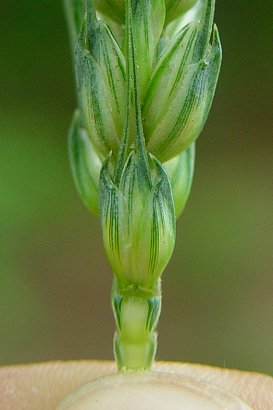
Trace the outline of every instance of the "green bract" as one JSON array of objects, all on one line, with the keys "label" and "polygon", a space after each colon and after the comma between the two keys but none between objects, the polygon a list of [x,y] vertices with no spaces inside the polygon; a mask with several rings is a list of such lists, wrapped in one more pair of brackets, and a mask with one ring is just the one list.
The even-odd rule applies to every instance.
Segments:
[{"label": "green bract", "polygon": [[156,55],[157,46],[164,26],[165,14],[165,5],[164,0],[139,0],[132,2],[135,4],[132,8],[132,27],[136,52],[136,62],[138,73],[138,77],[140,96],[140,101],[142,104],[146,94],[149,81],[151,76],[152,70]]},{"label": "green bract", "polygon": [[144,289],[153,289],[172,254],[175,241],[175,219],[171,188],[166,174],[160,163],[154,158],[150,160],[152,168],[151,175],[151,182],[147,179],[145,170],[134,151],[129,156],[123,170],[118,186],[114,184],[109,175],[108,161],[104,164],[101,174],[101,220],[104,244],[109,261],[118,282],[119,289],[125,291],[131,287],[138,287]]},{"label": "green bract", "polygon": [[195,144],[193,143],[188,149],[169,161],[164,163],[164,167],[168,175],[172,190],[175,209],[176,219],[180,216],[186,204],[187,200],[189,196],[192,183],[194,171],[195,157]]},{"label": "green bract", "polygon": [[97,150],[106,156],[111,150],[115,155],[118,152],[122,133],[125,114],[125,61],[120,49],[108,28],[103,22],[97,20],[92,3],[91,1],[89,5],[86,22],[83,25],[78,38],[75,49],[75,57],[76,75],[79,98],[85,127]]},{"label": "green bract", "polygon": [[76,111],[73,117],[69,133],[69,156],[73,175],[76,186],[83,202],[88,209],[95,214],[99,214],[99,197],[98,193],[99,187],[99,177],[102,165],[102,158],[99,156],[87,135],[86,130],[81,125],[81,119],[80,112]]},{"label": "green bract", "polygon": [[199,135],[207,118],[212,102],[218,78],[221,62],[221,49],[218,31],[214,27],[212,44],[208,43],[211,36],[214,7],[214,1],[208,1],[206,10],[200,23],[192,23],[185,27],[177,36],[168,50],[161,56],[150,83],[144,103],[143,111],[145,136],[147,143],[147,149],[162,161],[169,160],[189,147]]}]

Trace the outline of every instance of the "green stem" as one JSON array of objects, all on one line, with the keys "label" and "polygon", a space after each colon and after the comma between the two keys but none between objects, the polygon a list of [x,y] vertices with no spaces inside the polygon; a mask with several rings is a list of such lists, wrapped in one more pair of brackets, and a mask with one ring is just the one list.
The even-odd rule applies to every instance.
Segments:
[{"label": "green stem", "polygon": [[114,283],[112,295],[112,304],[117,326],[117,330],[114,337],[114,351],[118,369],[122,371],[129,370],[146,370],[151,368],[156,353],[157,345],[157,334],[155,330],[157,325],[161,310],[161,291],[159,283],[156,290],[148,294],[139,290],[135,290],[130,292],[122,293],[118,290],[116,282]]}]

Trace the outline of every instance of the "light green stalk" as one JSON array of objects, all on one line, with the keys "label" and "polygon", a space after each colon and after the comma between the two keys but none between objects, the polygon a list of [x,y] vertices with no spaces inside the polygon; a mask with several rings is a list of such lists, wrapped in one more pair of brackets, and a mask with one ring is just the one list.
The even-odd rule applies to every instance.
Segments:
[{"label": "light green stalk", "polygon": [[[155,356],[157,345],[156,329],[161,309],[161,276],[171,257],[175,244],[176,220],[183,210],[190,192],[194,172],[195,142],[205,124],[215,91],[221,62],[221,48],[218,32],[213,23],[215,0],[200,0],[200,12],[192,22],[178,30],[169,28],[169,23],[178,28],[186,11],[195,4],[196,0],[102,0],[64,0],[73,44],[79,106],[73,118],[69,136],[69,153],[75,183],[84,203],[89,210],[100,215],[104,247],[114,275],[112,302],[117,328],[114,340],[115,356],[119,370],[150,369]],[[117,35],[110,30],[107,22]]]}]

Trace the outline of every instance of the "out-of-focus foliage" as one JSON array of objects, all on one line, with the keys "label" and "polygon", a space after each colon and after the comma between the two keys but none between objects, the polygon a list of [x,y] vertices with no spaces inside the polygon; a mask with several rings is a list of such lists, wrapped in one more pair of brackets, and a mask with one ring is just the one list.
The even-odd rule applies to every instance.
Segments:
[{"label": "out-of-focus foliage", "polygon": [[[0,150],[0,365],[61,358],[112,358],[113,321],[109,300],[111,273],[105,261],[98,222],[82,206],[73,185],[68,163],[66,134],[75,103],[69,45],[61,3],[50,0],[43,2],[3,0],[1,6],[0,43],[1,55]],[[199,142],[197,167],[190,200],[177,229],[177,243],[173,259],[164,276],[164,307],[159,328],[160,337],[158,358],[204,362],[221,366],[236,367],[273,373],[272,354],[272,230],[270,226],[272,200],[270,155],[272,151],[270,107],[271,57],[268,51],[272,21],[271,0],[265,1],[258,9],[256,1],[250,0],[246,9],[244,1],[239,1],[235,13],[228,2],[218,2],[216,17],[225,51],[222,74],[211,115]]]}]

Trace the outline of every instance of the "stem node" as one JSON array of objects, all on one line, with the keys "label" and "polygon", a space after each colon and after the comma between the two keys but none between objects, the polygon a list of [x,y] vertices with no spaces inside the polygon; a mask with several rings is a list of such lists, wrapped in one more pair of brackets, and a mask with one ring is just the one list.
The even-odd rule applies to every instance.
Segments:
[{"label": "stem node", "polygon": [[161,291],[159,291],[160,286],[157,287],[154,293],[149,296],[145,295],[133,296],[119,293],[116,284],[114,285],[112,296],[112,304],[117,326],[117,330],[114,337],[114,349],[116,360],[119,370],[143,370],[150,369],[156,353],[157,345],[157,334],[155,330],[158,323],[161,310]]}]

